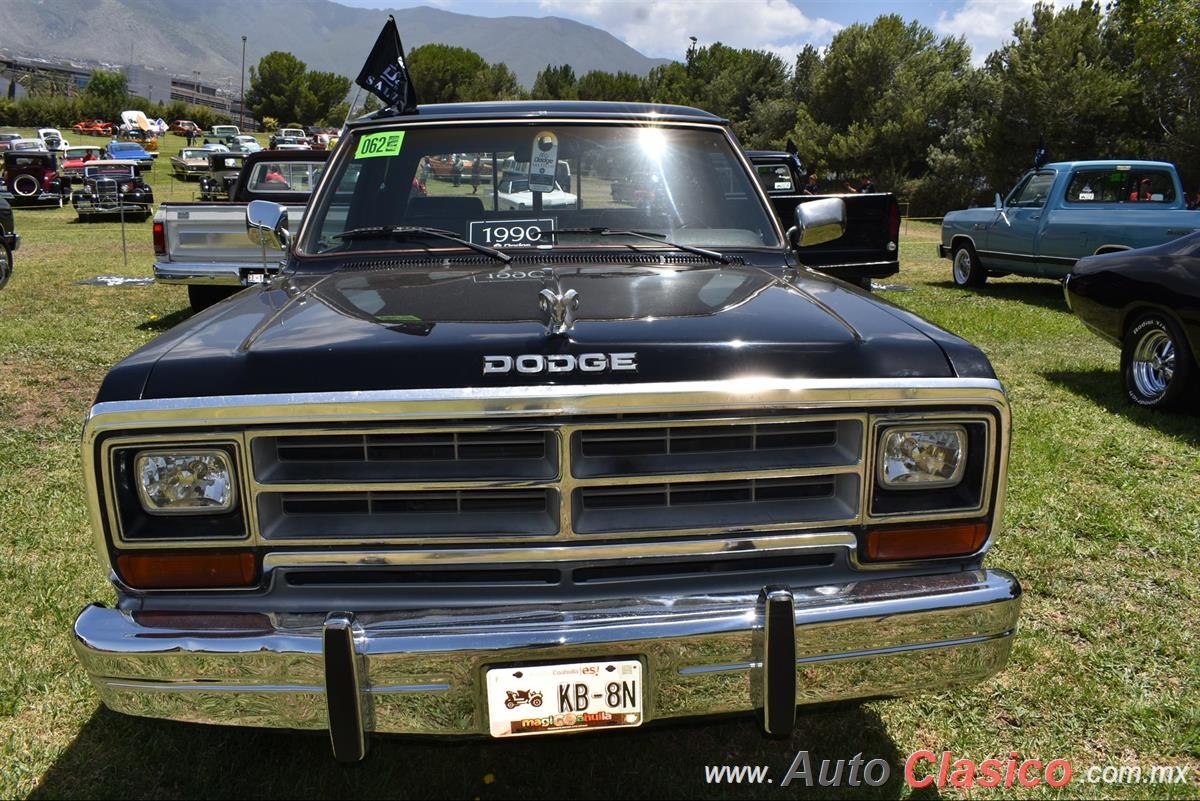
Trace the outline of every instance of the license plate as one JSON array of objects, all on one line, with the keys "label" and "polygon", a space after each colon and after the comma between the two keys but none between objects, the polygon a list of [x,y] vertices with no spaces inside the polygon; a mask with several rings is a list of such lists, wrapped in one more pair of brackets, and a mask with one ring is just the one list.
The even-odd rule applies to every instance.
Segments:
[{"label": "license plate", "polygon": [[495,738],[606,728],[637,727],[643,722],[643,695],[642,664],[636,660],[618,660],[568,663],[491,669],[486,672],[486,681],[490,731]]}]

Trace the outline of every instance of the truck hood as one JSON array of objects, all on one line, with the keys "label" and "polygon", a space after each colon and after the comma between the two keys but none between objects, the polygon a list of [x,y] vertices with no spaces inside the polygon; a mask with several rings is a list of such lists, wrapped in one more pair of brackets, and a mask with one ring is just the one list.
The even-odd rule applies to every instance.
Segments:
[{"label": "truck hood", "polygon": [[[609,264],[519,268],[405,267],[315,275],[287,274],[262,287],[252,288],[190,319],[125,360],[109,374],[98,400],[420,388],[713,380],[765,376],[780,378],[993,377],[986,359],[975,347],[882,300],[806,270],[770,270],[746,266],[680,267]],[[551,333],[539,301],[543,288],[562,295],[574,289],[579,301],[574,327],[562,334]],[[567,369],[585,354],[635,354],[636,370]],[[552,354],[558,370],[484,372],[485,357],[536,367]],[[612,360],[591,358],[591,367]]]}]

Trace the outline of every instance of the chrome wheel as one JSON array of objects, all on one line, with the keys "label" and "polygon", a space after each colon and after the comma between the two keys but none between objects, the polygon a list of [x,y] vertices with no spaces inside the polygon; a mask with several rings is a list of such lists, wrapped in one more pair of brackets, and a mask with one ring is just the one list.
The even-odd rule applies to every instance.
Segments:
[{"label": "chrome wheel", "polygon": [[1154,401],[1160,399],[1167,391],[1174,376],[1176,367],[1176,351],[1175,344],[1167,332],[1157,329],[1153,329],[1144,333],[1138,341],[1135,347],[1130,367],[1131,377],[1136,388],[1147,400]]},{"label": "chrome wheel", "polygon": [[971,269],[971,255],[965,248],[958,250],[955,254],[953,262],[953,271],[955,282],[960,285],[965,285],[968,281]]}]

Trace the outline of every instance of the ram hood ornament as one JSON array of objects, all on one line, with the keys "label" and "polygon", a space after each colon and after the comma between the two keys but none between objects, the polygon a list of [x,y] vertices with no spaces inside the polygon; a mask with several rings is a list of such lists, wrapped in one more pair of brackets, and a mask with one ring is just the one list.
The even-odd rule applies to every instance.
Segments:
[{"label": "ram hood ornament", "polygon": [[539,294],[539,306],[542,311],[547,314],[546,329],[547,336],[564,335],[573,328],[575,321],[574,313],[579,307],[579,293],[574,289],[569,289],[564,292],[559,286],[555,288],[543,288]]}]

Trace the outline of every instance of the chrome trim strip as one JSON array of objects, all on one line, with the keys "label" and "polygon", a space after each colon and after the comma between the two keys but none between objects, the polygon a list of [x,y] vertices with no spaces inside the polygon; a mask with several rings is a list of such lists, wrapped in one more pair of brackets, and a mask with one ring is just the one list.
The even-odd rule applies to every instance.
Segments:
[{"label": "chrome trim strip", "polygon": [[804,408],[851,406],[877,403],[904,404],[1006,402],[1004,388],[996,379],[946,378],[787,379],[764,376],[728,380],[667,383],[484,387],[476,388],[392,390],[192,397],[106,402],[93,405],[86,420],[85,439],[116,427],[184,426],[199,423],[232,425],[298,422],[309,423],[362,421],[383,418],[408,420],[495,417],[620,413],[683,412],[771,407]]},{"label": "chrome trim strip", "polygon": [[339,551],[335,550],[273,551],[263,557],[263,574],[278,568],[331,568],[365,566],[382,567],[420,565],[446,565],[621,560],[655,557],[697,557],[780,551],[826,550],[840,548],[853,549],[856,545],[855,534],[842,530],[773,536],[769,534],[716,540],[676,540],[623,543],[560,542],[533,547],[521,542],[512,547],[446,548],[433,551],[427,549],[355,550]]},{"label": "chrome trim strip", "polygon": [[[566,485],[564,481],[552,479],[499,479],[427,481],[319,482],[255,484],[254,491],[258,494],[313,493],[333,494],[337,493],[447,491],[493,489],[557,489]],[[571,483],[572,488],[674,484],[760,479],[820,477],[860,473],[858,465],[825,466],[703,473],[666,473],[574,478]]]},{"label": "chrome trim strip", "polygon": [[1078,260],[1077,258],[1029,254],[1022,254],[1000,251],[990,251],[992,250],[981,251],[977,250],[977,254],[981,256],[985,255],[999,257],[1030,264],[1041,262],[1048,262],[1058,264],[1072,265]]}]

